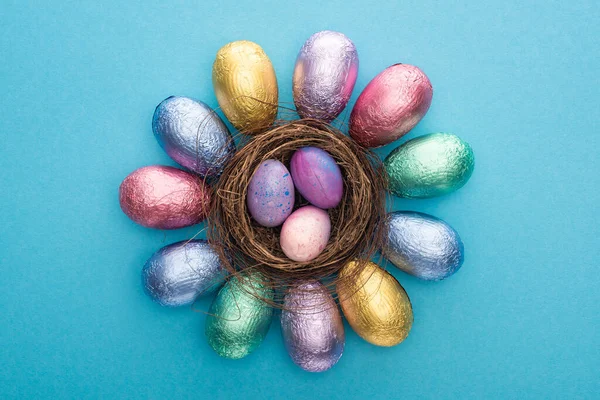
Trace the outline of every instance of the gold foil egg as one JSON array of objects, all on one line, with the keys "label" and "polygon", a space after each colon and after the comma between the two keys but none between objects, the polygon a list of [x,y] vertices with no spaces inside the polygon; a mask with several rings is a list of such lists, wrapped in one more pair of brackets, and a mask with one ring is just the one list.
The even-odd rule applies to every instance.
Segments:
[{"label": "gold foil egg", "polygon": [[[368,342],[375,345],[388,347],[396,345],[403,341],[408,335],[413,322],[413,312],[409,297],[403,288],[395,278],[376,264],[370,261],[365,263],[350,262],[340,271],[338,284],[336,288],[342,310],[344,315],[355,332]],[[358,271],[359,266],[362,270]]]},{"label": "gold foil egg", "polygon": [[274,121],[277,113],[278,89],[275,72],[270,60],[264,51],[258,44],[248,41],[236,41],[223,46],[217,53],[213,68],[212,76],[214,89],[218,102],[225,115],[237,129],[249,133],[256,132],[269,127]]}]

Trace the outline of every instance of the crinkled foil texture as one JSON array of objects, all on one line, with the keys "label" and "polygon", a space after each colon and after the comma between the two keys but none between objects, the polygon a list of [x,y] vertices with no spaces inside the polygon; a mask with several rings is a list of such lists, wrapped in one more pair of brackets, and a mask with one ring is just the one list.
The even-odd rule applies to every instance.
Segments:
[{"label": "crinkled foil texture", "polygon": [[164,229],[176,229],[196,224],[204,219],[208,211],[210,203],[210,189],[195,175],[173,167],[156,165],[139,168],[126,177],[119,188],[120,205],[125,214],[138,224],[151,228]]},{"label": "crinkled foil texture", "polygon": [[185,97],[172,97],[166,99],[157,106],[154,114],[152,123],[153,131],[158,142],[168,155],[179,164],[205,177],[218,177],[226,164],[235,152],[235,145],[227,127],[216,113],[204,103]]},{"label": "crinkled foil texture", "polygon": [[416,212],[405,212],[397,211],[388,214],[386,226],[387,234],[386,241],[382,249],[382,254],[396,266],[405,272],[425,280],[441,280],[453,274],[462,266],[464,259],[464,246],[457,232],[445,222],[433,216]]},{"label": "crinkled foil texture", "polygon": [[421,136],[410,140],[398,147],[387,156],[384,162],[384,167],[388,177],[388,190],[398,196],[408,198],[429,198],[450,193],[464,186],[471,176],[474,169],[474,155],[470,146],[464,141],[455,135],[444,133],[435,133]]},{"label": "crinkled foil texture", "polygon": [[375,77],[366,87],[357,99],[350,117],[349,130],[350,134],[357,142],[366,147],[378,147],[393,142],[411,130],[423,118],[430,106],[433,93],[431,83],[425,73],[416,66],[405,64],[397,64],[387,68]]},{"label": "crinkled foil texture", "polygon": [[145,265],[142,271],[142,281],[145,292],[159,304],[172,307],[192,304],[198,296],[213,293],[223,282],[227,274],[222,265],[219,257],[206,240],[199,239],[174,243],[162,248],[152,255]]},{"label": "crinkled foil texture", "polygon": [[355,332],[369,343],[385,347],[397,345],[407,337],[412,326],[413,320],[413,310],[408,296],[403,288],[394,277],[374,263],[366,262],[358,273],[355,269],[359,267],[358,262],[350,262],[342,269],[339,276],[339,281],[336,288],[342,310],[344,315]]},{"label": "crinkled foil texture", "polygon": [[274,121],[276,117],[278,104],[278,88],[275,72],[270,60],[264,51],[258,44],[248,41],[236,41],[226,45],[219,50],[214,61],[212,75],[214,91],[221,109],[230,122],[238,129],[247,133],[251,133],[268,128]]},{"label": "crinkled foil texture", "polygon": [[309,372],[319,372],[327,370],[337,363],[343,353],[345,338],[343,323],[336,304],[328,289],[317,281],[310,281],[298,285],[289,290],[284,299],[284,306],[281,317],[281,326],[285,344],[288,352],[294,363]]},{"label": "crinkled foil texture", "polygon": [[315,118],[329,122],[336,118],[346,106],[351,96],[357,78],[359,63],[357,50],[353,42],[340,32],[323,31],[314,34],[305,42],[297,57],[293,78],[293,89],[294,101],[299,115],[304,118]]},{"label": "crinkled foil texture", "polygon": [[248,273],[241,278],[237,276],[231,278],[221,289],[213,301],[207,317],[205,331],[209,344],[220,356],[232,359],[244,358],[258,347],[266,335],[270,326],[273,314],[273,308],[264,300],[273,301],[273,290],[262,283],[263,277],[255,273]]}]

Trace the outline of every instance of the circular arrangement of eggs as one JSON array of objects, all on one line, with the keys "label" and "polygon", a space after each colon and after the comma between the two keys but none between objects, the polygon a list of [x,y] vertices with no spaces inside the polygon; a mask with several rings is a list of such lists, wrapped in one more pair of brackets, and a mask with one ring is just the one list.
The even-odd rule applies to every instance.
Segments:
[{"label": "circular arrangement of eggs", "polygon": [[[124,179],[119,189],[119,200],[123,212],[138,224],[155,229],[176,229],[200,223],[210,211],[212,191],[209,183],[217,180],[236,151],[234,140],[225,123],[207,104],[187,97],[170,96],[157,106],[151,123],[155,138],[168,155],[185,169],[156,165],[137,169]],[[286,291],[282,301],[281,328],[286,348],[293,362],[306,371],[323,372],[335,365],[343,354],[345,337],[342,315],[357,334],[369,343],[380,346],[395,346],[407,337],[413,323],[413,310],[407,293],[393,276],[373,262],[359,263],[355,261],[342,266],[339,275],[336,288],[337,300],[319,280],[300,280]],[[248,269],[229,275],[214,247],[220,245],[202,240],[190,240],[165,246],[150,257],[142,269],[142,281],[145,292],[160,305],[173,307],[193,304],[197,297],[218,291],[208,312],[205,330],[208,343],[221,356],[233,359],[245,357],[258,347],[266,335],[275,313],[269,302],[275,299],[274,289],[265,284],[261,273]],[[333,157],[321,148],[309,146],[297,149],[286,166],[274,156],[260,163],[254,171],[243,200],[254,224],[278,230],[281,250],[292,262],[305,263],[315,259],[328,245],[333,228],[328,211],[337,207],[344,196],[344,175]],[[406,64],[395,64],[385,69],[371,80],[359,96],[350,114],[348,135],[364,148],[379,147],[395,141],[415,127],[429,109],[433,94],[431,82],[420,68]],[[273,124],[277,115],[278,90],[275,70],[261,46],[248,41],[236,41],[218,50],[212,72],[214,89],[221,110],[235,128],[248,135],[258,135]],[[300,49],[293,74],[293,97],[299,117],[331,122],[341,113],[350,99],[358,74],[358,52],[352,41],[340,32],[324,31],[312,35]],[[383,162],[389,192],[403,198],[427,198],[448,194],[465,185],[474,170],[473,150],[464,140],[450,133],[432,133],[405,142],[390,153]],[[424,280],[443,280],[460,270],[464,260],[464,246],[457,232],[445,222],[430,215],[409,211],[389,212],[383,225],[385,239],[380,253],[400,270]],[[305,200],[298,207],[298,197]]]}]

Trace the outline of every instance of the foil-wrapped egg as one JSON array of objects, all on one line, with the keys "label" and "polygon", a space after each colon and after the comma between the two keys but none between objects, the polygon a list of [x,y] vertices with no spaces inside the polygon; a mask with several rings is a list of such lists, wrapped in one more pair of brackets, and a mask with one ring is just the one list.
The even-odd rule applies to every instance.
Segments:
[{"label": "foil-wrapped egg", "polygon": [[172,159],[181,165],[205,177],[215,177],[219,176],[225,165],[233,155],[235,151],[235,145],[228,129],[219,116],[208,106],[204,103],[190,98],[171,96],[164,100],[156,107],[152,122],[153,132],[159,144]]},{"label": "foil-wrapped egg", "polygon": [[249,183],[246,200],[249,212],[256,222],[265,227],[273,227],[281,225],[292,212],[295,201],[295,194],[293,181],[287,168],[280,161],[273,159],[269,159],[262,162],[256,170]]},{"label": "foil-wrapped egg", "polygon": [[408,198],[428,198],[443,195],[454,191],[464,186],[471,176],[474,169],[474,156],[471,146],[457,136],[445,133],[435,133],[421,136],[410,140],[399,146],[388,155],[384,162],[384,167],[388,177],[388,190],[397,196]]},{"label": "foil-wrapped egg", "polygon": [[119,190],[120,205],[124,213],[135,222],[146,227],[160,229],[176,229],[196,224],[203,220],[207,215],[210,204],[210,189],[195,175],[173,167],[155,165],[140,168],[128,175],[121,184]]},{"label": "foil-wrapped egg", "polygon": [[462,266],[464,259],[464,246],[457,232],[445,222],[440,219],[424,213],[396,211],[388,214],[386,222],[386,235],[382,251],[383,256],[390,260],[394,265],[403,271],[424,280],[442,280],[453,274]]},{"label": "foil-wrapped egg", "polygon": [[293,97],[299,115],[304,118],[315,118],[329,122],[336,118],[346,106],[351,96],[357,77],[359,64],[357,51],[352,41],[342,33],[330,31],[322,31],[312,35],[303,45],[297,57],[293,78]]},{"label": "foil-wrapped egg", "polygon": [[290,162],[290,171],[295,187],[302,196],[312,204],[320,208],[327,209],[335,207],[340,203],[343,195],[343,178],[339,167],[333,158],[325,151],[316,147],[304,147],[295,151]]},{"label": "foil-wrapped egg", "polygon": [[273,301],[273,291],[265,281],[263,276],[255,272],[249,272],[241,276],[232,277],[221,289],[213,301],[208,314],[205,329],[206,336],[211,347],[222,357],[233,359],[244,358],[258,347],[266,335],[271,324],[273,309],[266,301]]},{"label": "foil-wrapped egg", "polygon": [[395,278],[377,265],[369,261],[360,263],[354,261],[349,263],[342,268],[336,288],[342,310],[344,315],[355,332],[368,342],[380,346],[393,346],[403,341],[408,335],[413,323],[413,311],[408,295]]},{"label": "foil-wrapped egg", "polygon": [[293,212],[285,221],[282,227],[280,235],[280,246],[286,256],[293,261],[302,262],[310,261],[316,258],[324,249],[329,241],[331,226],[330,218],[327,212],[319,208],[312,206],[304,206]]},{"label": "foil-wrapped egg", "polygon": [[358,98],[351,113],[349,127],[349,131],[352,138],[364,147],[378,147],[393,142],[411,130],[421,120],[428,110],[431,103],[433,92],[431,84],[424,72],[415,66],[404,64],[396,64],[387,68],[370,81]]},{"label": "foil-wrapped egg", "polygon": [[198,296],[213,293],[223,282],[227,274],[221,263],[218,255],[205,239],[178,242],[168,245],[160,249],[149,258],[142,270],[142,280],[144,292],[160,305],[173,307],[192,304]]},{"label": "foil-wrapped egg", "polygon": [[264,51],[258,44],[248,41],[236,41],[226,45],[219,50],[214,61],[212,75],[214,90],[219,104],[225,115],[236,128],[247,133],[254,133],[269,127],[274,121],[277,113],[278,101],[278,88],[275,72],[270,60]]},{"label": "foil-wrapped egg", "polygon": [[343,323],[336,304],[328,289],[317,281],[308,281],[291,288],[285,296],[281,318],[281,324],[284,341],[288,352],[294,363],[309,372],[321,372],[329,369],[338,362],[343,352],[345,340]]}]

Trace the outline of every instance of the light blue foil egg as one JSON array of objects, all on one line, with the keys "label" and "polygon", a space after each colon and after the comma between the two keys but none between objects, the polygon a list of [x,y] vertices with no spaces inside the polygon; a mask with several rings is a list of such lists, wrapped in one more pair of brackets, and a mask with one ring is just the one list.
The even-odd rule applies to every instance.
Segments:
[{"label": "light blue foil egg", "polygon": [[155,301],[164,306],[173,307],[192,304],[199,295],[213,293],[223,282],[227,274],[215,250],[204,240],[193,240],[179,242],[163,247],[151,256],[142,269],[142,281],[145,292]]},{"label": "light blue foil egg", "polygon": [[160,103],[155,110],[152,123],[153,132],[159,144],[172,159],[181,165],[205,177],[218,177],[226,164],[235,152],[235,145],[228,129],[218,115],[205,103],[185,97],[171,96]]},{"label": "light blue foil egg", "polygon": [[388,214],[386,226],[386,240],[381,253],[396,266],[403,271],[424,280],[442,280],[452,275],[462,266],[464,259],[464,246],[458,234],[452,227],[442,220],[427,214],[415,212],[396,211]]}]

